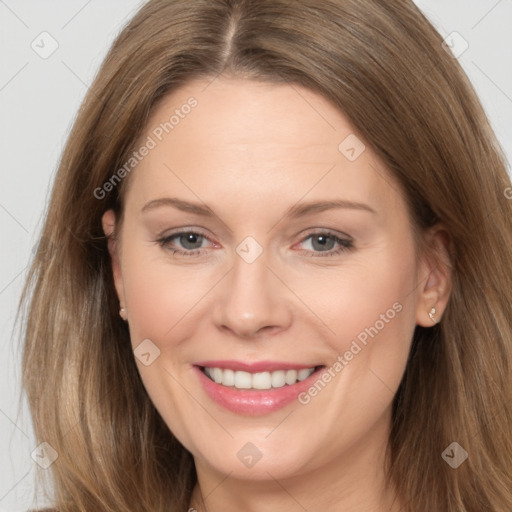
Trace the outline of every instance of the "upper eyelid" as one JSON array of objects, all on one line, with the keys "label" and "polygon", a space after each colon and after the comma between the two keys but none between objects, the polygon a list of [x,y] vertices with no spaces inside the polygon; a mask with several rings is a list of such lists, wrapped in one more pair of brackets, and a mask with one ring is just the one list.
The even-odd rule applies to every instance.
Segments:
[{"label": "upper eyelid", "polygon": [[343,239],[344,236],[349,241],[353,241],[353,237],[352,237],[346,233],[336,231],[331,229],[325,228],[314,228],[308,232],[303,236],[301,240],[308,238],[311,236],[316,235],[327,234],[328,236],[332,236],[339,239]]},{"label": "upper eyelid", "polygon": [[211,237],[200,229],[196,228],[190,228],[186,229],[182,229],[178,231],[169,233],[163,232],[157,236],[157,240],[165,240],[169,239],[185,234],[193,233],[201,236],[211,241]]},{"label": "upper eyelid", "polygon": [[[198,235],[207,240],[212,244],[216,244],[210,238],[209,236],[203,233],[199,230],[191,229],[187,229],[189,230],[185,230],[158,237],[157,241],[162,242],[168,241],[175,238],[179,237],[179,236],[192,233]],[[198,248],[190,250],[191,251],[198,250],[202,250],[206,248]]]}]

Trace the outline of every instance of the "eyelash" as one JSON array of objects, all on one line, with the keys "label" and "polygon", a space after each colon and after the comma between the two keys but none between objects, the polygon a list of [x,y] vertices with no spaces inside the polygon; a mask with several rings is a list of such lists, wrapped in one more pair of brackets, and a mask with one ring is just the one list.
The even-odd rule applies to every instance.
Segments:
[{"label": "eyelash", "polygon": [[[303,238],[300,243],[303,243],[311,237],[323,235],[332,238],[340,246],[337,250],[325,251],[314,251],[302,250],[301,253],[311,257],[332,257],[350,251],[354,249],[353,241],[349,239],[343,239],[337,236],[332,232],[328,230],[311,232]],[[207,236],[197,231],[191,230],[184,230],[165,237],[160,238],[156,241],[160,246],[169,251],[174,255],[189,257],[199,256],[203,254],[204,250],[202,249],[185,250],[168,247],[172,240],[182,235],[191,234],[201,237],[204,239],[209,240]]]}]

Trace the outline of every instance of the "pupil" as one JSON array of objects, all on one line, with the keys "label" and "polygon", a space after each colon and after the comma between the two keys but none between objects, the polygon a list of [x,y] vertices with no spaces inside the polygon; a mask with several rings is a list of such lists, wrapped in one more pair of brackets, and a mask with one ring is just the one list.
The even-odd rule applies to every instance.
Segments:
[{"label": "pupil", "polygon": [[[312,243],[314,249],[326,250],[329,250],[333,248],[334,240],[331,236],[319,235],[315,236]],[[319,242],[316,245],[315,242]]]},{"label": "pupil", "polygon": [[180,241],[185,248],[190,249],[195,249],[200,247],[201,245],[201,241],[199,240],[201,236],[193,233],[187,233],[189,234],[182,235]]}]

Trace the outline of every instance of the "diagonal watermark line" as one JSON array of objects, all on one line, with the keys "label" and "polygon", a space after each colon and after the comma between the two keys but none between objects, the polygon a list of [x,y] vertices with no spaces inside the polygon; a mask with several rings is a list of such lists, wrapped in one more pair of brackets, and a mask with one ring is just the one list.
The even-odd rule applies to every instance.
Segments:
[{"label": "diagonal watermark line", "polygon": [[226,275],[233,270],[232,266],[228,271],[223,274],[208,291],[203,294],[175,323],[165,334],[166,337],[176,326],[190,311],[196,307],[199,302],[203,300],[205,296],[209,294],[218,284],[219,282],[223,280]]},{"label": "diagonal watermark line", "polygon": [[493,84],[512,104],[512,98],[505,93],[492,78],[489,77],[476,63],[477,62],[472,61],[473,65]]},{"label": "diagonal watermark line", "polygon": [[18,430],[28,439],[29,439],[29,437],[13,420],[1,409],[0,408],[0,413],[2,413],[13,426]]},{"label": "diagonal watermark line", "polygon": [[498,0],[498,2],[485,14],[473,25],[471,29],[473,30],[477,26],[496,8],[502,1],[503,0]]},{"label": "diagonal watermark line", "polygon": [[[324,174],[311,186],[309,190],[304,193],[296,202],[293,206],[295,206],[299,204],[317,185],[336,167],[336,163],[335,163]],[[285,217],[281,217],[276,223],[272,225],[270,229],[266,231],[268,233],[274,229],[284,218]]]},{"label": "diagonal watermark line", "polygon": [[223,71],[221,70],[213,77],[201,91],[201,93],[202,93],[223,73]]},{"label": "diagonal watermark line", "polygon": [[266,265],[266,268],[271,271],[274,275],[288,290],[292,292],[295,296],[314,316],[318,318],[318,319],[332,334],[336,335],[336,333],[312,310],[294,291],[275,273],[271,268]]},{"label": "diagonal watermark line", "polygon": [[386,176],[385,172],[379,172],[379,169],[371,163],[368,163],[369,167],[384,181],[392,188],[393,188],[401,197],[403,193],[397,186],[390,178]]},{"label": "diagonal watermark line", "polygon": [[319,115],[335,132],[336,128],[316,109],[299,91],[291,81],[287,84],[290,85],[301,98]]},{"label": "diagonal watermark line", "polygon": [[[209,512],[205,502],[226,480],[230,477],[233,472],[234,471],[230,471],[208,494],[204,496],[200,487],[198,489],[199,497],[201,504],[201,512]],[[191,507],[188,512],[198,512],[192,505],[198,506],[196,504],[191,502]]]},{"label": "diagonal watermark line", "polygon": [[2,0],[0,0],[0,4],[4,5],[11,13],[12,14],[28,29],[29,27],[11,8]]},{"label": "diagonal watermark line", "polygon": [[267,473],[281,488],[289,497],[295,501],[297,505],[301,507],[305,512],[308,512],[308,509],[303,506],[284,486],[271,474],[267,471]]},{"label": "diagonal watermark line", "polygon": [[63,61],[61,59],[62,64],[76,77],[88,90],[91,87],[77,74]]},{"label": "diagonal watermark line", "polygon": [[88,0],[70,19],[60,28],[63,29],[74,19],[78,16],[78,14],[93,0]]},{"label": "diagonal watermark line", "polygon": [[233,439],[234,439],[233,435],[208,411],[190,391],[183,386],[179,381],[167,368],[163,367],[164,371],[173,379],[174,379],[177,384],[196,402],[214,421]]},{"label": "diagonal watermark line", "polygon": [[395,393],[380,377],[374,372],[372,368],[368,368],[371,373],[389,390],[392,394],[394,397]]},{"label": "diagonal watermark line", "polygon": [[0,208],[2,208],[17,224],[28,234],[29,232],[16,218],[1,204],[0,203]]},{"label": "diagonal watermark line", "polygon": [[224,477],[207,495],[203,497],[202,492],[201,494],[201,498],[206,511],[206,506],[204,502],[210,496],[226,481],[233,472],[233,470],[226,475]]},{"label": "diagonal watermark line", "polygon": [[267,438],[289,417],[295,410],[291,410],[280,422],[264,437]]},{"label": "diagonal watermark line", "polygon": [[0,86],[0,91],[1,91],[6,88],[9,83],[26,67],[29,63],[28,61],[9,79],[1,88]]},{"label": "diagonal watermark line", "polygon": [[25,475],[14,484],[1,498],[0,496],[0,502],[6,498],[24,479],[29,475],[31,471],[29,470]]},{"label": "diagonal watermark line", "polygon": [[194,194],[199,201],[207,208],[211,211],[216,218],[221,222],[228,231],[230,231],[228,226],[227,225],[220,217],[217,213],[213,211],[212,210],[202,199],[189,185],[184,182],[182,178],[178,176],[174,170],[172,169],[164,162],[163,165],[193,194]]},{"label": "diagonal watermark line", "polygon": [[0,295],[19,277],[26,269],[28,266],[27,264],[7,285],[6,284],[2,290],[0,290]]}]

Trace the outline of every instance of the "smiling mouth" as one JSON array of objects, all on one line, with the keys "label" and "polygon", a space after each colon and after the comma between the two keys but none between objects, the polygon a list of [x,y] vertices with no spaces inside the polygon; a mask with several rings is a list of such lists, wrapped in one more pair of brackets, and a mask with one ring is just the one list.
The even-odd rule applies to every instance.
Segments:
[{"label": "smiling mouth", "polygon": [[325,367],[319,366],[297,370],[293,369],[272,371],[256,372],[254,373],[216,367],[204,367],[200,366],[201,371],[212,381],[225,387],[243,390],[267,390],[280,388],[293,385],[308,378],[314,373]]}]

